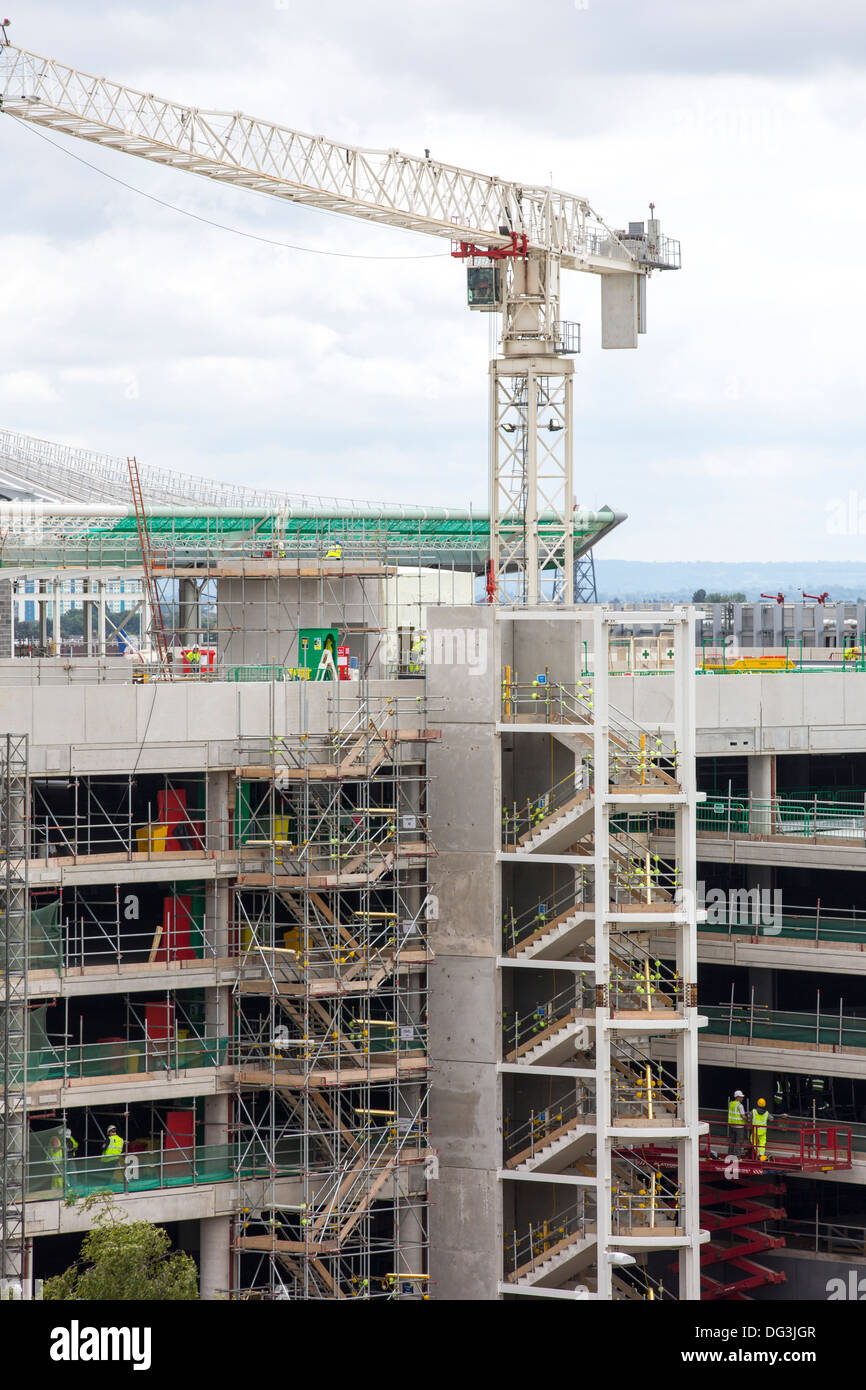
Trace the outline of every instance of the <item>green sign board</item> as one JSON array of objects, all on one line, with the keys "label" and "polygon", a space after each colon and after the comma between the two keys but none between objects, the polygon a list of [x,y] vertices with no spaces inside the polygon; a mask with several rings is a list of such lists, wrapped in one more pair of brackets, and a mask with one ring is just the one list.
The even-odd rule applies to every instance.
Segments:
[{"label": "green sign board", "polygon": [[299,673],[306,672],[301,678],[310,680],[337,679],[338,630],[334,628],[301,628],[299,632],[297,665]]}]

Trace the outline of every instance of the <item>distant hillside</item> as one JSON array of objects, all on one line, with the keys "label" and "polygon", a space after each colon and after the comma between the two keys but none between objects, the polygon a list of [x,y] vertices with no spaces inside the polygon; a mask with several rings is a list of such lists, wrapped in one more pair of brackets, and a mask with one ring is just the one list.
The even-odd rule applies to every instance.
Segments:
[{"label": "distant hillside", "polygon": [[596,560],[598,594],[601,601],[627,600],[690,600],[695,591],[702,588],[708,592],[744,592],[748,600],[757,600],[762,593],[771,594],[782,591],[789,601],[800,601],[802,589],[811,594],[828,593],[831,600],[854,600],[866,597],[866,562],[696,562],[650,562],[607,559],[600,557]]}]

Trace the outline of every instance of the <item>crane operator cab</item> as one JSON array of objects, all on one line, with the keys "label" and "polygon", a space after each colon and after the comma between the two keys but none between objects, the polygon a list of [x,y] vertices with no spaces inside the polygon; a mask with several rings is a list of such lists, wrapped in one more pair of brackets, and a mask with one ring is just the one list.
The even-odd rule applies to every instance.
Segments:
[{"label": "crane operator cab", "polygon": [[467,300],[470,308],[495,313],[501,306],[501,267],[490,265],[467,267]]}]

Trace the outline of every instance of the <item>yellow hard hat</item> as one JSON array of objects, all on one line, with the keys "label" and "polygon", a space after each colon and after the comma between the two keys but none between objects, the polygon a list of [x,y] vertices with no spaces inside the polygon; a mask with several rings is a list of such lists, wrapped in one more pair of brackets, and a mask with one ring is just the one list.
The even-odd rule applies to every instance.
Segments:
[{"label": "yellow hard hat", "polygon": [[764,1098],[759,1098],[757,1102],[758,1107],[765,1106],[766,1102]]}]

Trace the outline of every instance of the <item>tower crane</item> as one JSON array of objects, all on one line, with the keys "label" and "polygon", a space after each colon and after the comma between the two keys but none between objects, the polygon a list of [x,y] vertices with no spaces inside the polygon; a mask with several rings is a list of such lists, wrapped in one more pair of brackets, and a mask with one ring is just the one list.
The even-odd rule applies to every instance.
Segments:
[{"label": "tower crane", "polygon": [[[502,601],[533,604],[570,600],[574,557],[573,436],[573,354],[579,349],[579,328],[560,318],[560,279],[562,270],[584,271],[601,277],[602,348],[634,348],[646,325],[646,283],[652,271],[680,268],[680,243],[663,235],[652,203],[648,221],[612,229],[582,197],[553,188],[515,182],[396,150],[371,150],[282,127],[243,114],[202,110],[131,89],[13,46],[0,25],[0,112],[142,158],[304,205],[448,240],[455,258],[466,262],[468,307],[501,315],[501,351],[490,364],[490,566],[487,588]],[[544,572],[562,574],[562,583],[543,584]]]}]

